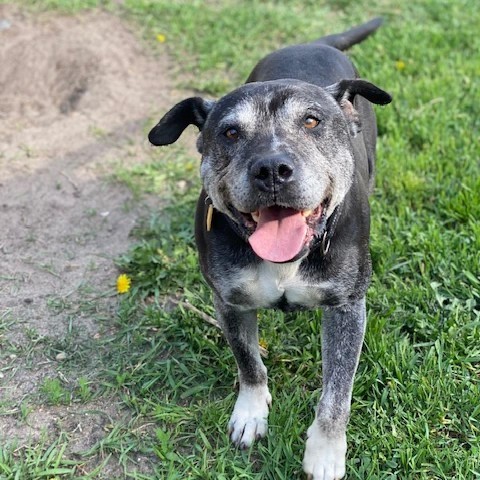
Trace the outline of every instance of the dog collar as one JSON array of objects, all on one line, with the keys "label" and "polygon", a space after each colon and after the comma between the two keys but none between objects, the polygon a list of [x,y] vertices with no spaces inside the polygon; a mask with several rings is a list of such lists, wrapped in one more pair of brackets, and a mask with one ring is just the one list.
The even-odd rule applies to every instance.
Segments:
[{"label": "dog collar", "polygon": [[334,209],[334,211],[329,218],[326,226],[322,236],[321,237],[321,246],[323,257],[327,254],[330,248],[331,242],[340,216],[341,210],[341,204]]}]

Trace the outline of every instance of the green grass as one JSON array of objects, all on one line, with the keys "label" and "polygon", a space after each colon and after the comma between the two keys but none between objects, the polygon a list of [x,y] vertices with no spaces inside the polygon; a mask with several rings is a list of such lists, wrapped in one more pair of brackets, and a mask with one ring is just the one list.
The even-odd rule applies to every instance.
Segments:
[{"label": "green grass", "polygon": [[[177,83],[211,97],[221,95],[242,81],[260,57],[276,47],[334,32],[379,14],[387,21],[377,35],[350,52],[362,75],[394,95],[394,103],[377,111],[379,130],[377,187],[372,200],[372,253],[374,273],[368,296],[368,330],[356,380],[348,438],[348,479],[480,479],[480,173],[478,147],[480,109],[479,105],[480,43],[478,35],[479,13],[474,1],[423,0],[399,6],[397,1],[260,1],[125,1],[121,11],[137,23],[154,52],[166,48],[181,68]],[[119,171],[117,177],[139,194],[143,191],[162,192],[165,210],[140,222],[136,234],[138,241],[119,261],[120,268],[133,276],[132,291],[124,296],[116,321],[115,333],[102,343],[101,395],[120,397],[138,422],[151,426],[144,430],[117,427],[85,455],[115,455],[130,479],[300,479],[306,427],[312,422],[320,384],[320,315],[311,312],[293,315],[265,311],[260,313],[261,336],[268,345],[267,364],[274,403],[269,420],[270,436],[245,453],[231,448],[225,429],[235,398],[235,362],[220,333],[190,311],[175,307],[170,298],[180,298],[213,316],[210,293],[199,273],[193,239],[193,213],[199,182],[195,166],[200,160],[190,158],[181,146],[156,150],[149,165],[129,171]],[[142,473],[133,465],[138,451],[152,459],[150,473]],[[70,9],[71,3],[53,0],[41,6]],[[62,384],[44,389],[46,395],[65,394]],[[78,385],[76,395],[89,395],[88,385]],[[156,42],[157,33],[166,35],[166,43]],[[13,465],[8,453],[0,461],[9,465]],[[97,2],[79,2],[82,8]]]},{"label": "green grass", "polygon": [[67,439],[61,434],[58,439],[51,444],[43,438],[35,445],[29,445],[18,447],[13,443],[5,445],[0,445],[0,479],[30,480],[49,479],[71,478],[75,471],[75,468],[78,462],[66,459],[64,454],[68,444]]}]

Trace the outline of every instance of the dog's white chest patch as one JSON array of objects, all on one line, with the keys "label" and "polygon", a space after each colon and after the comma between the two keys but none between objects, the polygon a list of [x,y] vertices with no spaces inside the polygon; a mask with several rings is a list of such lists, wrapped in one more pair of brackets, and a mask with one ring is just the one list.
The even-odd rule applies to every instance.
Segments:
[{"label": "dog's white chest patch", "polygon": [[321,284],[312,285],[301,275],[299,269],[300,265],[300,261],[283,264],[279,264],[263,261],[259,266],[243,270],[240,275],[239,284],[242,285],[242,289],[248,297],[253,307],[258,308],[266,308],[271,306],[283,298],[290,304],[301,305],[307,307],[313,307],[319,304],[320,296],[320,289],[328,287],[328,281]]}]

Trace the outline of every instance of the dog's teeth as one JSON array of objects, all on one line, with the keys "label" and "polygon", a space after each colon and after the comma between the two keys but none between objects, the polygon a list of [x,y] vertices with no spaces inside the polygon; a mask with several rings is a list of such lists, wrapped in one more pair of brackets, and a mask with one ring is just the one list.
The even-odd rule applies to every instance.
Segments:
[{"label": "dog's teeth", "polygon": [[302,210],[302,215],[305,217],[307,217],[311,215],[313,211],[314,210],[308,209],[303,211]]},{"label": "dog's teeth", "polygon": [[259,212],[257,211],[253,212],[251,212],[251,215],[253,219],[257,224],[259,220]]}]

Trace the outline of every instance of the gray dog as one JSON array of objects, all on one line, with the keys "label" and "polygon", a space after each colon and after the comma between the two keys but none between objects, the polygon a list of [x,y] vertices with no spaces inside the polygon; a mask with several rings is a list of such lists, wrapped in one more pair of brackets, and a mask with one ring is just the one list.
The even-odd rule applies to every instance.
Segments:
[{"label": "gray dog", "polygon": [[360,79],[352,63],[341,51],[361,41],[378,28],[382,19],[376,19],[343,33],[324,37],[312,43],[288,47],[272,53],[258,63],[244,85],[215,102],[198,97],[189,98],[175,105],[150,132],[149,139],[154,146],[174,143],[189,124],[195,124],[200,130],[197,146],[202,155],[201,174],[203,185],[196,212],[196,237],[202,272],[212,289],[217,316],[238,365],[240,390],[228,427],[233,443],[243,449],[267,434],[267,420],[271,398],[267,384],[267,372],[259,353],[256,309],[276,308],[286,311],[323,307],[322,334],[323,388],[315,419],[308,430],[303,466],[306,475],[315,480],[334,480],[345,476],[346,428],[349,416],[353,382],[363,341],[366,319],[365,296],[371,273],[369,249],[369,195],[373,186],[376,138],[376,120],[371,104],[388,104],[392,96],[370,83]]}]

